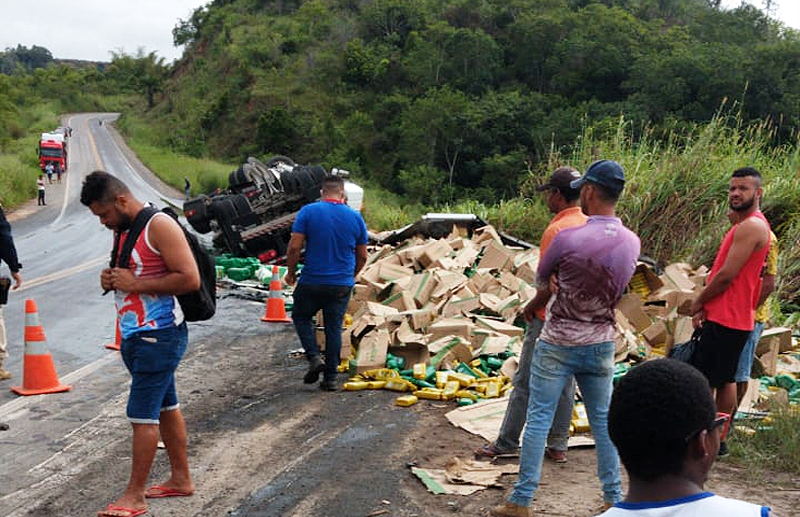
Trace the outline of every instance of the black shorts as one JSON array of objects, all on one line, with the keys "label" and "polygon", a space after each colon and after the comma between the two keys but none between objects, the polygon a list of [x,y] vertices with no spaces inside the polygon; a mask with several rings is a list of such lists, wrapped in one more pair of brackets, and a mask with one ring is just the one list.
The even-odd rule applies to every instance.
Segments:
[{"label": "black shorts", "polygon": [[704,321],[702,328],[702,334],[693,358],[693,365],[706,376],[712,388],[721,388],[724,384],[735,382],[735,374],[737,369],[739,357],[751,331],[732,329],[710,321]]}]

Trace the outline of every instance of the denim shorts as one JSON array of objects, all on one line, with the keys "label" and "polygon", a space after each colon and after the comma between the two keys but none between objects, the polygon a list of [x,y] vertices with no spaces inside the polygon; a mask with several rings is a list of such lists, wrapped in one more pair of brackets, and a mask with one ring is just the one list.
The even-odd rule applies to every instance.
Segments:
[{"label": "denim shorts", "polygon": [[182,323],[178,326],[155,330],[143,331],[121,341],[120,350],[124,363],[132,377],[126,415],[131,423],[142,424],[158,424],[161,412],[179,408],[174,379],[174,374],[187,346],[188,336],[186,324]]},{"label": "denim shorts", "polygon": [[765,326],[764,322],[755,321],[754,329],[750,334],[746,343],[740,355],[735,376],[735,383],[748,382],[750,378],[756,346],[759,341]]}]

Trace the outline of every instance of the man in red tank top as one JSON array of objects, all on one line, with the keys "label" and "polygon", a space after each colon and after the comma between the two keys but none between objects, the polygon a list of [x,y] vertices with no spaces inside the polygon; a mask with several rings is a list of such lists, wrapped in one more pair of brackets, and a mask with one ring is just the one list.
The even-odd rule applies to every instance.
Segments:
[{"label": "man in red tank top", "polygon": [[[770,235],[769,224],[759,208],[762,191],[761,174],[755,169],[748,167],[737,169],[732,175],[729,188],[729,207],[738,213],[739,222],[730,229],[723,239],[708,278],[708,282],[690,308],[694,326],[701,329],[701,339],[693,360],[694,364],[707,378],[716,398],[717,411],[731,414],[735,412],[736,399],[735,374],[739,356],[754,325],[754,314],[761,286],[763,266],[769,249]],[[721,454],[725,454],[728,448],[721,445]]]}]

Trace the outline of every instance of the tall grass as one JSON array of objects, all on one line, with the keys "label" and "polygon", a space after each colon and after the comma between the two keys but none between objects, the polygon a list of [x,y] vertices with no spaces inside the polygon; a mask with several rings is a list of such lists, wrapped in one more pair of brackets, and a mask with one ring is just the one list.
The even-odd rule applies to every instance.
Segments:
[{"label": "tall grass", "polygon": [[770,409],[768,421],[741,425],[744,429],[749,428],[756,431],[744,432],[737,430],[729,441],[732,460],[747,467],[747,475],[757,481],[768,471],[800,472],[800,411],[795,407],[784,403],[774,403]]}]

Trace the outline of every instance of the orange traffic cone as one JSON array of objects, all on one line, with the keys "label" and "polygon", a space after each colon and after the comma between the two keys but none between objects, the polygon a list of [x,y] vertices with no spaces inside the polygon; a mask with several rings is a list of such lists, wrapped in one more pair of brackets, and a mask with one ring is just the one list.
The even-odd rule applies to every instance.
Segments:
[{"label": "orange traffic cone", "polygon": [[109,343],[105,344],[105,348],[117,351],[120,351],[121,345],[121,334],[119,324],[119,318],[117,318],[115,328],[116,326],[116,334],[114,343]]},{"label": "orange traffic cone", "polygon": [[56,373],[52,358],[47,349],[45,334],[43,328],[40,324],[36,305],[33,299],[27,299],[25,306],[25,348],[23,378],[23,386],[12,387],[11,390],[20,395],[31,395],[61,392],[70,390],[71,386],[61,384]]},{"label": "orange traffic cone", "polygon": [[266,311],[265,316],[260,319],[266,322],[291,322],[292,320],[286,316],[285,305],[283,295],[282,283],[279,277],[277,266],[273,266],[272,274],[272,278],[270,282],[270,295],[266,302]]}]

